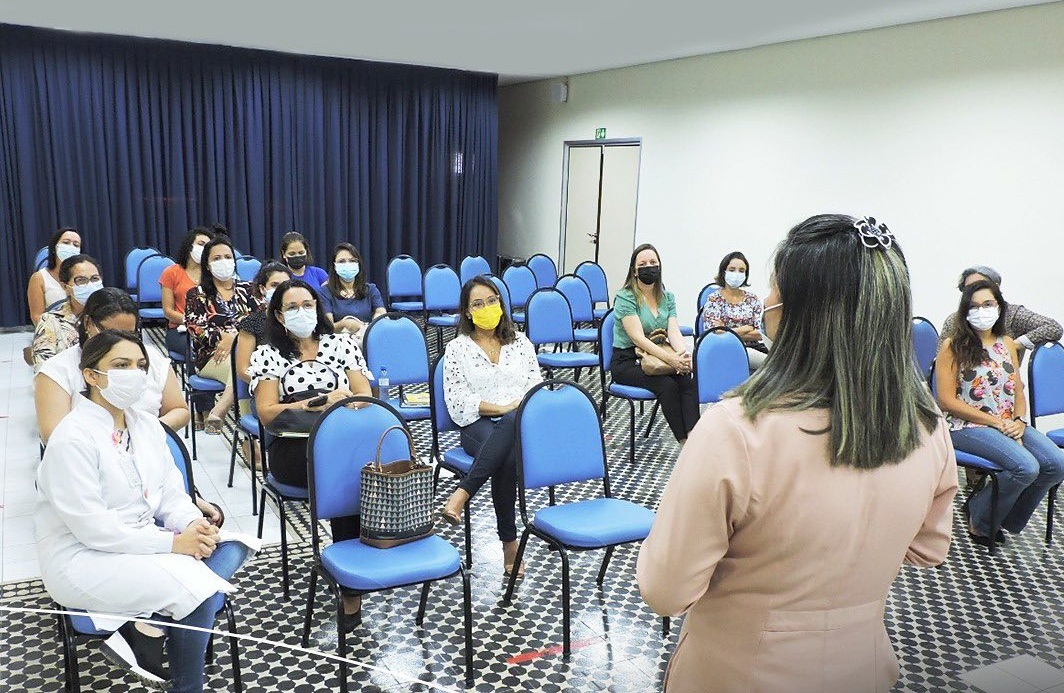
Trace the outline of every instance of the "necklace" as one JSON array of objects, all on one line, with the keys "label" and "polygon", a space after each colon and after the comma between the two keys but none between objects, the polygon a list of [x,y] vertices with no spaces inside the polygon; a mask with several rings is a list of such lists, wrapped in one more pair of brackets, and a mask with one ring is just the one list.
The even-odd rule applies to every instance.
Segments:
[{"label": "necklace", "polygon": [[497,345],[492,341],[488,341],[484,343],[478,342],[478,344],[492,362],[496,362],[501,352],[501,345]]}]

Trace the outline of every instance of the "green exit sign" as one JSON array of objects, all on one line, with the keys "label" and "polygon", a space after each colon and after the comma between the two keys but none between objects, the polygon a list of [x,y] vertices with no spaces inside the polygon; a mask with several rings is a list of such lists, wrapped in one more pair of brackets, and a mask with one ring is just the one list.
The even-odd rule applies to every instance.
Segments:
[{"label": "green exit sign", "polygon": [[595,132],[595,139],[606,139],[606,128],[602,127],[603,128],[597,128]]}]

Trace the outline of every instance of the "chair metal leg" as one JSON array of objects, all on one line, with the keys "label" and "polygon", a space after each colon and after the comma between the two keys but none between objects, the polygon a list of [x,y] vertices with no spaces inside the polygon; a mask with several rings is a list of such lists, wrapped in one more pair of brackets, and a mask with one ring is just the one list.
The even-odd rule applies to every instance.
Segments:
[{"label": "chair metal leg", "polygon": [[630,413],[630,443],[629,450],[630,466],[634,467],[635,459],[635,447],[636,443],[635,432],[635,409],[634,404],[631,400],[627,400],[629,405]]},{"label": "chair metal leg", "polygon": [[555,506],[555,487],[551,485],[548,489],[548,497],[550,506]]},{"label": "chair metal leg", "polygon": [[263,533],[263,526],[265,513],[266,491],[264,487],[260,493],[259,513],[257,533],[257,537],[261,540]]},{"label": "chair metal leg", "polygon": [[650,420],[647,427],[644,437],[648,439],[652,430],[659,407],[659,403],[656,399],[650,415]]},{"label": "chair metal leg", "polygon": [[[255,464],[255,459],[254,450],[256,449],[251,438],[248,438],[249,444],[249,450],[252,451],[252,459],[248,460],[249,464],[249,470],[251,478],[251,504],[253,515],[257,515],[256,501],[257,491],[257,478]],[[264,464],[264,459],[263,454],[260,450],[260,464]]]},{"label": "chair metal leg", "polygon": [[1055,502],[1060,483],[1050,489],[1048,496],[1047,516],[1046,535],[1045,542],[1048,546],[1052,541],[1053,526],[1055,509]]},{"label": "chair metal leg", "polygon": [[473,565],[472,550],[471,528],[469,503],[467,502],[463,508],[464,520],[465,547],[466,559],[466,565],[471,567]]},{"label": "chair metal leg", "polygon": [[57,616],[59,638],[63,649],[64,667],[64,690],[68,693],[78,693],[80,688],[75,641],[67,627],[66,616],[61,614]]},{"label": "chair metal leg", "polygon": [[348,666],[346,660],[347,651],[346,636],[343,626],[343,603],[342,594],[338,586],[334,584],[331,585],[336,604],[337,644],[337,653],[341,660],[339,667],[340,671],[340,689],[341,693],[348,693]]},{"label": "chair metal leg", "polygon": [[192,458],[194,461],[198,459],[197,452],[197,438],[196,434],[195,421],[196,409],[194,403],[191,409],[193,418],[192,425]]},{"label": "chair metal leg", "polygon": [[669,634],[671,625],[670,617],[667,616],[662,618],[662,634],[663,638],[667,638]]},{"label": "chair metal leg", "polygon": [[215,634],[211,633],[208,640],[207,647],[205,653],[205,663],[209,665],[214,663],[214,635]]},{"label": "chair metal leg", "polygon": [[[434,496],[437,493],[439,480],[442,468],[438,463],[434,466],[433,475],[433,483],[432,490]],[[433,457],[435,454],[434,450]]]},{"label": "chair metal leg", "polygon": [[991,484],[991,492],[992,496],[990,524],[990,541],[988,542],[989,554],[994,556],[996,547],[996,537],[999,530],[999,519],[997,516],[997,510],[999,491],[998,480],[995,473],[990,472],[989,476]]},{"label": "chair metal leg", "polygon": [[468,689],[474,686],[473,647],[472,630],[472,609],[470,579],[466,569],[463,565],[460,569],[463,583],[463,606],[465,651],[465,684]]},{"label": "chair metal leg", "polygon": [[237,447],[239,440],[239,425],[234,427],[233,436],[231,442],[231,450],[228,482],[227,484],[229,488],[233,487],[235,469],[237,453]]},{"label": "chair metal leg", "polygon": [[604,578],[606,573],[607,567],[611,559],[613,553],[614,547],[611,546],[606,549],[605,555],[597,578],[597,583],[600,588],[603,584]]},{"label": "chair metal leg", "polygon": [[518,572],[518,568],[521,564],[525,547],[531,531],[526,527],[523,532],[520,540],[514,563],[514,568],[510,573],[507,583],[507,588],[503,600],[506,605],[510,604],[515,586]]},{"label": "chair metal leg", "polygon": [[430,582],[425,582],[423,585],[419,602],[419,607],[416,618],[416,625],[422,626],[431,584]]},{"label": "chair metal leg", "polygon": [[278,503],[280,524],[281,545],[283,596],[286,601],[290,599],[289,578],[288,553],[285,513],[285,502],[283,499]]},{"label": "chair metal leg", "polygon": [[568,659],[571,653],[570,612],[570,569],[568,555],[564,547],[558,547],[562,562],[562,596],[563,618],[563,658]]},{"label": "chair metal leg", "polygon": [[316,567],[311,569],[305,612],[304,625],[302,637],[302,647],[307,648],[309,645],[309,637],[312,619],[312,613],[315,605],[316,593],[316,586],[318,574]]},{"label": "chair metal leg", "polygon": [[[229,650],[233,677],[236,693],[243,693],[242,677],[237,640],[235,637],[229,637]],[[225,613],[227,622],[227,627],[230,634],[236,634],[236,625],[234,612],[230,601],[227,596],[223,602],[223,609]]]}]

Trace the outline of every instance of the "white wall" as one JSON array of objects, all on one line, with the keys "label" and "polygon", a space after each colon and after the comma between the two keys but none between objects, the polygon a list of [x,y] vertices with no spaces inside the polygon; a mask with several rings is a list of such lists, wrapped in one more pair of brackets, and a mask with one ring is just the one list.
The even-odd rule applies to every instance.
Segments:
[{"label": "white wall", "polygon": [[571,77],[569,103],[556,105],[550,99],[550,81],[502,87],[500,102],[500,252],[524,256],[540,251],[557,256],[564,140],[593,139],[595,127],[607,127],[609,137],[643,137],[643,152],[638,209],[637,242],[653,242],[661,250],[667,285],[677,293],[683,323],[691,321],[697,290],[713,276],[720,258],[729,250],[742,249],[751,260],[755,291],[764,295],[770,251],[792,225],[811,214],[831,211],[874,216],[890,225],[905,249],[911,267],[916,311],[939,323],[956,305],[955,277],[966,264],[987,263],[1003,272],[1005,296],[1039,311],[1064,318],[1064,293],[1060,289],[1064,225],[1064,2],[1034,7],[805,41]]}]

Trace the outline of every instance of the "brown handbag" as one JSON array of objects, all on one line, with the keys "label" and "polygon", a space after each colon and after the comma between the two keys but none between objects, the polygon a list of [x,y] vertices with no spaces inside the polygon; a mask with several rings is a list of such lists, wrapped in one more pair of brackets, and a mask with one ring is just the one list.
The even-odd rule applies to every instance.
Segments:
[{"label": "brown handbag", "polygon": [[[434,533],[434,517],[433,468],[419,461],[415,445],[409,433],[404,427],[397,425],[384,430],[379,440],[375,460],[367,463],[361,470],[360,505],[360,538],[363,543],[378,548],[385,549],[429,536]],[[380,451],[385,438],[392,430],[400,430],[407,438],[410,459],[381,464]]]},{"label": "brown handbag", "polygon": [[[673,375],[677,372],[675,368],[658,357],[651,354],[635,346],[635,351],[640,363],[641,368],[645,375],[650,376]],[[668,336],[666,330],[660,328],[652,331],[647,337],[653,343],[660,346],[668,346]]]}]

